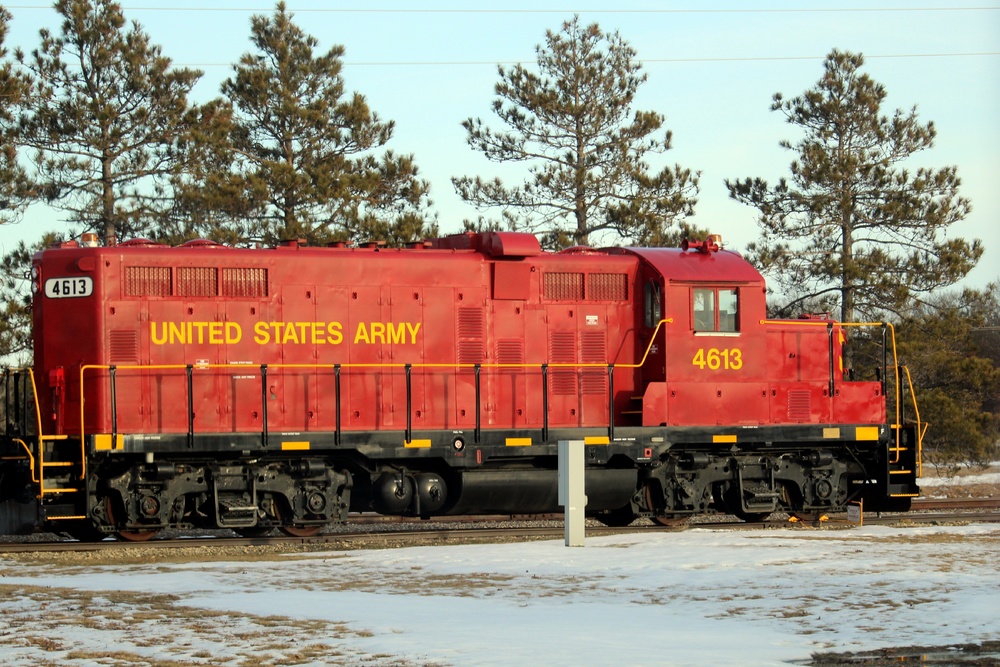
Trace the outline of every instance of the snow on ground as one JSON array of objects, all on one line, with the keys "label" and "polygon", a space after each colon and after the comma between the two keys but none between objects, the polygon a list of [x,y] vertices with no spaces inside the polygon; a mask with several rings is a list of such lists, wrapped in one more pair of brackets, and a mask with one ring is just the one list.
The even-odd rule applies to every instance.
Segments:
[{"label": "snow on ground", "polygon": [[924,477],[920,478],[918,483],[921,488],[928,487],[937,487],[955,485],[967,486],[974,485],[1000,485],[1000,473],[996,472],[988,472],[984,473],[976,473],[964,475],[960,477]]},{"label": "snow on ground", "polygon": [[784,665],[807,662],[813,652],[877,649],[883,647],[983,642],[1000,637],[997,594],[1000,589],[1000,526],[835,526],[739,532],[701,527],[678,532],[588,538],[583,548],[566,548],[562,541],[322,552],[217,563],[155,562],[124,566],[73,566],[0,560],[0,663],[7,665],[319,665],[336,664],[481,665]]}]

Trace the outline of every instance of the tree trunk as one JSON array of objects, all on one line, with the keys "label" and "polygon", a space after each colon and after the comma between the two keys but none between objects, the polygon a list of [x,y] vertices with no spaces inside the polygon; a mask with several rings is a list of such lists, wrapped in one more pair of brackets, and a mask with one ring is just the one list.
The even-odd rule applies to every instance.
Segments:
[{"label": "tree trunk", "polygon": [[104,240],[106,246],[111,246],[116,244],[117,240],[115,214],[115,198],[113,186],[112,165],[112,158],[106,155],[102,160],[102,218],[104,225]]}]

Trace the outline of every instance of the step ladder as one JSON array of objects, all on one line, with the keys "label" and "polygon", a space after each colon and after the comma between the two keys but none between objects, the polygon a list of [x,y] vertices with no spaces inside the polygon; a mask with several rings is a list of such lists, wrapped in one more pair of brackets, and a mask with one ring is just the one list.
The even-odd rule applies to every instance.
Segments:
[{"label": "step ladder", "polygon": [[39,436],[39,450],[32,469],[33,481],[38,484],[41,518],[50,521],[82,520],[88,518],[85,513],[86,503],[85,457],[81,445],[75,440],[66,435]]},{"label": "step ladder", "polygon": [[894,434],[888,448],[887,472],[888,478],[886,482],[887,495],[892,498],[912,498],[919,496],[919,488],[917,481],[921,474],[921,464],[919,456],[919,440],[918,427],[912,423],[905,425],[893,425]]},{"label": "step ladder", "polygon": [[642,425],[643,415],[643,395],[634,395],[630,397],[633,405],[629,408],[631,409],[621,411],[622,417],[627,420],[627,424],[623,425]]}]

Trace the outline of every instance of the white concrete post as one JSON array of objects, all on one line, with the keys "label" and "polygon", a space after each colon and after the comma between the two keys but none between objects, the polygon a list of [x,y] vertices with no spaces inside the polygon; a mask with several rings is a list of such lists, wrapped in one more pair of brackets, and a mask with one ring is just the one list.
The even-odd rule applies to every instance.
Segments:
[{"label": "white concrete post", "polygon": [[564,507],[565,539],[565,546],[584,546],[585,524],[585,507],[587,503],[585,492],[585,448],[583,440],[567,441],[560,440],[558,444],[558,498],[560,506]]}]

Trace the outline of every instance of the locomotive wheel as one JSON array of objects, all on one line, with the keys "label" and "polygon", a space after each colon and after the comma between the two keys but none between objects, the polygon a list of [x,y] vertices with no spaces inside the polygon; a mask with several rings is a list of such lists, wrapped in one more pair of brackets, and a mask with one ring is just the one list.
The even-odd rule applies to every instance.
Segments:
[{"label": "locomotive wheel", "polygon": [[246,527],[232,528],[233,531],[242,537],[247,539],[260,538],[270,535],[273,530],[273,526],[254,526],[250,527]]},{"label": "locomotive wheel", "polygon": [[[152,529],[148,530],[125,530],[117,531],[115,535],[120,541],[137,542],[144,542],[151,539],[161,531],[158,529]],[[105,506],[108,519],[112,526],[116,524],[114,516],[113,503],[110,496],[105,499]]]},{"label": "locomotive wheel", "polygon": [[[666,527],[680,527],[687,523],[689,516],[684,515],[680,516],[666,515],[649,517],[654,524]],[[652,499],[651,485],[646,485],[646,498],[647,506],[651,509],[655,508]]]},{"label": "locomotive wheel", "polygon": [[159,530],[149,530],[137,531],[119,531],[114,535],[122,541],[135,542],[144,542],[150,540],[160,532]]},{"label": "locomotive wheel", "polygon": [[314,536],[320,532],[322,526],[294,526],[291,525],[278,527],[280,531],[288,536],[304,538]]},{"label": "locomotive wheel", "polygon": [[[322,525],[298,526],[290,524],[288,525],[281,525],[278,527],[279,531],[290,537],[306,538],[315,536],[323,527]],[[274,508],[274,514],[278,521],[284,521],[283,516],[282,503],[275,503]],[[289,514],[293,514],[292,510],[288,510]]]},{"label": "locomotive wheel", "polygon": [[686,516],[655,516],[650,519],[656,525],[667,527],[680,527],[686,524],[690,517]]}]

